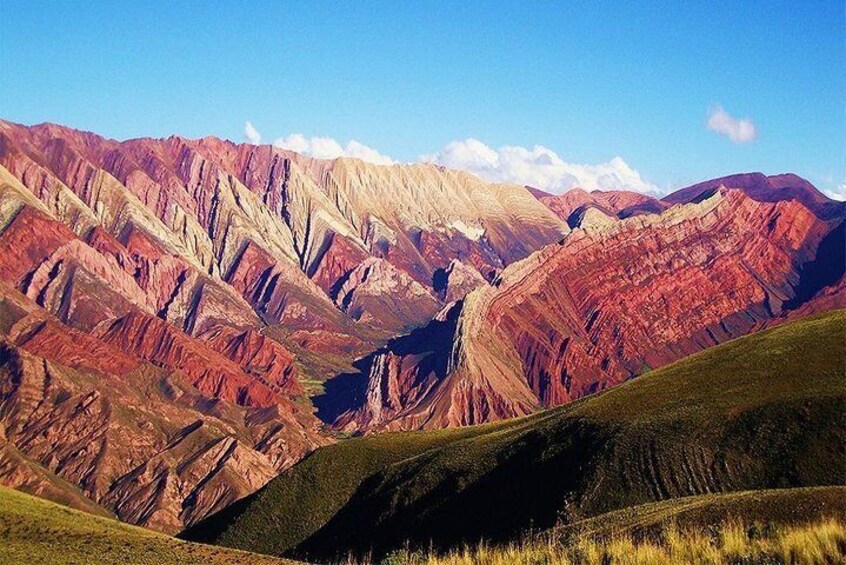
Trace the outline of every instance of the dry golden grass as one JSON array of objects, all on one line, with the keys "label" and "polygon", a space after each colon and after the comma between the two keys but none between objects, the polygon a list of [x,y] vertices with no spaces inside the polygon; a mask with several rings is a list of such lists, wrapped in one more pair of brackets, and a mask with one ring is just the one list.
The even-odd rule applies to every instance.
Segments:
[{"label": "dry golden grass", "polygon": [[[733,521],[708,529],[681,529],[671,522],[657,535],[641,539],[634,539],[628,534],[618,534],[604,539],[582,536],[563,542],[544,537],[503,546],[492,546],[484,543],[474,547],[465,547],[443,554],[404,550],[394,552],[382,561],[383,565],[667,565],[684,563],[745,564],[783,564],[799,565],[834,564],[846,562],[846,525],[840,519],[828,518],[809,524],[793,526],[750,524]],[[353,565],[360,562],[349,560],[347,565]]]}]

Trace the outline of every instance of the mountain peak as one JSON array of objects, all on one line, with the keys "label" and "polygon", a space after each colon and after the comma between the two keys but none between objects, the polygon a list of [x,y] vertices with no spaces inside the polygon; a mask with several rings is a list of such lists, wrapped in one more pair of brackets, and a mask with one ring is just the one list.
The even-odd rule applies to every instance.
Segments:
[{"label": "mountain peak", "polygon": [[663,198],[663,202],[674,204],[695,201],[705,193],[716,189],[721,186],[742,190],[749,198],[764,202],[775,202],[785,200],[796,200],[820,218],[829,219],[842,215],[846,210],[846,203],[838,202],[828,198],[812,184],[796,174],[788,173],[769,176],[759,172],[737,174],[713,179],[680,189]]}]

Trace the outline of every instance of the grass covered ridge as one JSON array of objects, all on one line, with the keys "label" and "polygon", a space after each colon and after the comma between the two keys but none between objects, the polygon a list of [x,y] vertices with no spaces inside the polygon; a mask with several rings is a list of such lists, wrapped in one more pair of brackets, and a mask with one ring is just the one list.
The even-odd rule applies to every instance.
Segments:
[{"label": "grass covered ridge", "polygon": [[[837,563],[846,559],[846,487],[814,487],[703,495],[663,501],[616,511],[532,536],[527,534],[521,541],[500,545],[482,543],[441,552],[396,550],[380,561],[386,565],[524,565],[609,564],[746,563],[785,563],[798,564]],[[368,559],[357,562],[364,565]]]},{"label": "grass covered ridge", "polygon": [[846,527],[843,520],[835,518],[823,518],[812,522],[798,525],[784,526],[738,521],[728,521],[704,530],[696,528],[681,528],[671,523],[652,536],[636,538],[623,534],[604,539],[585,537],[573,539],[565,543],[548,540],[527,541],[495,547],[484,544],[463,548],[440,554],[403,550],[395,551],[380,562],[387,565],[671,565],[690,563],[733,564],[778,564],[809,565],[842,563],[846,558]]},{"label": "grass covered ridge", "polygon": [[827,486],[747,491],[703,495],[671,499],[618,510],[580,521],[573,524],[557,526],[545,533],[559,540],[565,540],[587,536],[596,539],[607,539],[621,536],[630,536],[634,538],[653,537],[671,524],[687,529],[706,528],[726,522],[742,522],[783,526],[790,526],[811,523],[821,518],[834,518],[846,522],[846,486]]},{"label": "grass covered ridge", "polygon": [[524,418],[464,429],[390,434],[347,441],[321,449],[254,494],[183,533],[186,537],[270,554],[328,558],[354,553],[379,556],[404,545],[444,548],[485,538],[497,542],[515,539],[528,528],[547,529],[558,523],[570,524],[611,511],[662,500],[720,492],[843,484],[842,465],[846,435],[844,430],[846,313],[839,311],[801,320],[717,346],[579,402]]},{"label": "grass covered ridge", "polygon": [[63,565],[78,564],[123,565],[131,563],[138,565],[226,564],[257,565],[294,563],[289,561],[232,550],[189,543],[152,531],[82,512],[0,486],[0,564],[17,565],[23,563],[37,563],[41,565]]}]

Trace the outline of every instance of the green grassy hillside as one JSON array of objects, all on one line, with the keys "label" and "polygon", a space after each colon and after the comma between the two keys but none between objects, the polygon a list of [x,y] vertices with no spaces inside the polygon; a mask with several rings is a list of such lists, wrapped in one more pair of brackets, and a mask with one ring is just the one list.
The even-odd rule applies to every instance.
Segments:
[{"label": "green grassy hillside", "polygon": [[846,487],[811,487],[791,489],[779,489],[693,496],[647,504],[605,514],[567,526],[500,545],[481,543],[475,546],[461,546],[445,552],[403,549],[392,552],[389,562],[407,565],[600,565],[647,563],[651,565],[675,565],[681,563],[734,563],[757,564],[793,563],[842,563],[846,557]]},{"label": "green grassy hillside", "polygon": [[846,486],[828,486],[732,492],[685,497],[655,502],[614,511],[551,530],[550,534],[564,540],[587,536],[603,539],[626,535],[636,538],[653,537],[671,524],[683,529],[694,528],[698,529],[730,522],[758,524],[762,527],[807,524],[821,519],[832,518],[846,521]]},{"label": "green grassy hillside", "polygon": [[678,497],[745,490],[843,484],[844,431],[846,312],[835,312],[799,321],[723,344],[577,403],[525,418],[465,429],[392,434],[352,440],[321,449],[253,495],[185,532],[185,537],[264,553],[325,558],[352,552],[380,554],[407,543],[438,547],[485,538],[493,541],[512,539],[528,528],[540,530],[632,506]]},{"label": "green grassy hillside", "polygon": [[37,563],[41,565],[135,564],[139,565],[226,564],[258,565],[263,564],[293,564],[293,562],[231,550],[185,542],[165,535],[82,512],[0,486],[0,564],[18,565],[22,563]]}]

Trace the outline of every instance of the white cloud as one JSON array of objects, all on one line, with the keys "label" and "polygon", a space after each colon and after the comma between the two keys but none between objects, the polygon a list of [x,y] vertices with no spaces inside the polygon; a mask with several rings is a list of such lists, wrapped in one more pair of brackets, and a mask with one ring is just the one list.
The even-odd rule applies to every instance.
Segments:
[{"label": "white cloud", "polygon": [[326,137],[314,137],[306,138],[303,134],[296,133],[283,137],[278,138],[272,143],[276,147],[293,151],[305,155],[320,159],[334,159],[340,157],[346,157],[357,158],[370,163],[381,165],[390,165],[396,163],[391,158],[380,153],[376,150],[352,139],[344,146],[332,138]]},{"label": "white cloud", "polygon": [[836,186],[831,189],[823,189],[822,192],[829,198],[839,201],[846,201],[846,182],[844,182]]},{"label": "white cloud", "polygon": [[350,140],[347,144],[345,150],[345,155],[349,157],[357,158],[367,162],[384,165],[390,165],[396,163],[391,158],[380,153],[376,150],[361,143],[355,140]]},{"label": "white cloud", "polygon": [[488,181],[524,184],[555,193],[561,193],[575,187],[580,187],[586,190],[617,190],[624,189],[653,194],[660,192],[656,186],[645,180],[620,157],[615,157],[607,162],[594,165],[567,163],[553,151],[538,144],[530,149],[517,146],[505,146],[495,150],[479,140],[470,138],[463,141],[453,141],[436,154],[423,156],[420,160],[470,172]]},{"label": "white cloud", "polygon": [[[453,141],[437,153],[420,157],[420,160],[470,172],[487,181],[525,184],[555,193],[560,193],[577,186],[587,190],[630,190],[657,195],[662,193],[656,186],[645,180],[620,157],[616,157],[607,162],[594,165],[567,163],[553,151],[538,144],[530,149],[517,146],[505,146],[495,150],[477,139],[470,138],[463,141]],[[344,145],[332,138],[319,136],[307,137],[299,132],[273,140],[273,146],[320,159],[335,159],[341,157],[357,158],[370,163],[381,165],[397,164],[393,159],[356,140],[350,140]],[[245,125],[245,137],[249,143],[257,144],[261,143],[261,135],[249,120]]]},{"label": "white cloud", "polygon": [[747,143],[753,141],[757,136],[757,129],[753,121],[747,117],[740,119],[735,118],[720,106],[710,110],[707,122],[707,127],[711,130],[721,135],[726,136],[734,143]]},{"label": "white cloud", "polygon": [[244,128],[244,136],[248,143],[255,145],[261,144],[261,135],[256,129],[250,121],[246,121]]}]

